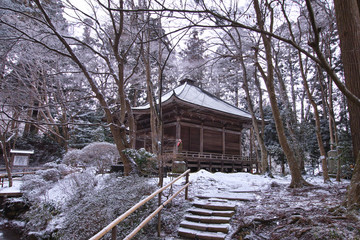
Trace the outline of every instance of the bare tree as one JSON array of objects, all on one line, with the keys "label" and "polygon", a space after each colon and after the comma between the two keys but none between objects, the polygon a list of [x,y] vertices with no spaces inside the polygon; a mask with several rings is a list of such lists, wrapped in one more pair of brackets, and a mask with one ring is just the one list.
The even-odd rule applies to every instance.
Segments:
[{"label": "bare tree", "polygon": [[[326,156],[327,156],[322,138],[321,131],[320,120],[320,116],[316,102],[315,102],[309,87],[307,77],[306,70],[305,70],[301,54],[298,50],[298,54],[300,70],[301,75],[304,88],[308,98],[313,108],[314,112],[315,121],[316,127],[316,135],[319,148],[320,152],[320,156],[322,164],[324,182],[326,182],[330,181],[330,179],[328,173],[327,160]],[[286,14],[284,4],[282,4],[282,11],[287,23],[288,29],[291,37],[294,42],[296,40],[293,32],[291,27],[291,23],[287,15]]]},{"label": "bare tree", "polygon": [[243,73],[243,87],[245,91],[249,111],[252,117],[252,123],[258,143],[260,147],[261,155],[261,172],[264,174],[271,174],[268,162],[268,153],[264,141],[264,128],[265,122],[264,115],[262,109],[262,94],[261,89],[258,83],[256,83],[259,93],[260,102],[259,103],[259,107],[262,114],[261,120],[261,124],[260,126],[259,121],[256,117],[251,95],[250,96],[249,83],[249,78],[244,60],[242,46],[242,42],[240,34],[237,31],[238,35],[239,58],[240,63]]},{"label": "bare tree", "polygon": [[[270,38],[263,32],[261,35],[265,50],[266,58],[267,74],[263,69],[259,63],[257,64],[263,78],[268,91],[270,102],[278,136],[280,144],[288,161],[289,166],[291,173],[292,179],[289,187],[300,187],[306,185],[310,185],[302,178],[300,169],[299,165],[291,148],[286,138],[285,131],[282,119],[280,113],[275,92],[274,83],[274,69],[272,57],[271,42]],[[265,30],[263,17],[258,0],[254,0],[254,6],[256,14],[258,27],[263,31]]]},{"label": "bare tree", "polygon": [[[132,133],[134,127],[128,123],[133,123],[131,109],[129,106],[125,91],[125,66],[126,58],[129,53],[129,48],[122,48],[121,43],[122,37],[126,34],[124,33],[125,23],[125,15],[123,11],[115,12],[111,8],[124,9],[124,2],[120,1],[118,6],[113,6],[110,1],[105,5],[99,1],[94,2],[104,10],[110,20],[110,25],[108,29],[112,29],[110,34],[105,30],[106,26],[102,26],[97,18],[94,5],[90,5],[94,11],[92,16],[78,9],[68,1],[69,6],[74,10],[82,24],[88,26],[90,25],[78,16],[84,15],[95,21],[96,25],[92,29],[98,37],[105,36],[101,39],[109,48],[102,52],[96,47],[86,43],[77,38],[64,35],[60,32],[56,26],[40,1],[34,0],[39,12],[44,20],[35,19],[45,27],[59,40],[67,52],[57,52],[70,58],[78,67],[81,70],[105,113],[106,120],[110,129],[124,165],[124,174],[128,176],[134,169],[135,164],[130,161],[122,151],[130,146],[127,138],[126,124]],[[89,71],[86,63],[71,45],[73,43],[80,44],[101,59],[107,68],[108,73],[116,84],[119,102],[119,112],[111,110],[110,102],[105,97],[96,79],[97,77]],[[44,44],[36,39],[31,39],[40,44]],[[115,66],[112,62],[115,61]]]},{"label": "bare tree", "polygon": [[[12,168],[12,160],[10,156],[9,157],[10,149],[10,144],[12,139],[15,138],[18,133],[19,127],[16,121],[19,115],[19,112],[14,109],[13,110],[11,114],[11,118],[9,118],[9,111],[8,107],[4,104],[1,105],[0,116],[0,144],[4,162],[8,178],[9,183],[9,187],[12,187],[13,183],[11,168]],[[11,119],[16,119],[14,120]]]}]

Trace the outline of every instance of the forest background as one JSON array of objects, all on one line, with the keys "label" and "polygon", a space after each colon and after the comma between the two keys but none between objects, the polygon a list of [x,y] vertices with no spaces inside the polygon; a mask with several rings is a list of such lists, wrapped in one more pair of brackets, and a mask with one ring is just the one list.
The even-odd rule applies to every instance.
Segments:
[{"label": "forest background", "polygon": [[[305,1],[280,0],[270,1],[162,1],[113,1],[87,0],[80,7],[72,1],[41,0],[3,0],[0,4],[0,19],[1,116],[0,133],[3,159],[6,165],[10,164],[9,149],[13,147],[36,148],[38,155],[34,158],[40,161],[59,157],[71,148],[78,148],[95,141],[109,141],[115,143],[123,160],[125,175],[129,175],[135,166],[123,151],[134,146],[134,120],[131,108],[150,101],[152,125],[153,152],[161,157],[162,120],[161,107],[155,100],[178,84],[178,80],[187,77],[195,80],[203,88],[223,99],[250,112],[255,117],[270,120],[267,125],[253,124],[262,160],[263,172],[268,172],[267,155],[283,164],[287,163],[292,177],[291,187],[300,187],[307,184],[300,174],[307,166],[314,167],[321,161],[325,182],[329,180],[327,170],[327,150],[341,150],[339,160],[346,159],[345,165],[354,165],[360,145],[360,139],[355,133],[360,129],[359,92],[359,34],[360,26],[359,6],[356,0],[342,1],[309,0]],[[359,204],[360,167],[358,163],[354,171],[352,183],[348,193],[348,206]]]}]

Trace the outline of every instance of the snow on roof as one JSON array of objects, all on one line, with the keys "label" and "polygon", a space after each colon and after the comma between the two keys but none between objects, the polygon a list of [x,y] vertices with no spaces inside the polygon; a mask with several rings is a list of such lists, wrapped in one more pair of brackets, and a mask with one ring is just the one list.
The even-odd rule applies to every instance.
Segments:
[{"label": "snow on roof", "polygon": [[19,154],[34,154],[34,150],[20,150],[12,149],[11,148],[10,153]]},{"label": "snow on roof", "polygon": [[[171,91],[162,96],[162,103],[166,103],[168,101],[173,97],[175,97],[185,102],[186,102],[203,107],[235,115],[247,118],[251,118],[250,114],[222,100],[200,88],[186,82],[183,84],[177,87]],[[135,110],[145,110],[150,108],[149,104],[138,107],[132,108]]]}]

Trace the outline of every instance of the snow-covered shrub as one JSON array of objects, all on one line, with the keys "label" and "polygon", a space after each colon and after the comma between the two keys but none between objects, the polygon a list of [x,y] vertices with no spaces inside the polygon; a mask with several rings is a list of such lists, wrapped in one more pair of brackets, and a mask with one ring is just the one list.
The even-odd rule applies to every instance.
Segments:
[{"label": "snow-covered shrub", "polygon": [[63,164],[49,163],[45,167],[53,167],[43,170],[39,170],[34,174],[29,175],[25,175],[22,179],[21,191],[22,191],[25,198],[32,202],[37,202],[49,198],[48,194],[48,190],[56,184],[59,180],[63,178],[67,175],[75,171],[75,170]]},{"label": "snow-covered shrub", "polygon": [[40,175],[33,174],[31,175],[25,175],[22,179],[23,182],[21,186],[21,191],[22,191],[25,198],[30,199],[35,199],[39,200],[39,198],[45,194],[48,187],[49,183],[43,179]]},{"label": "snow-covered shrub", "polygon": [[59,171],[62,178],[67,175],[73,172],[74,172],[74,168],[72,168],[66,165],[66,164],[51,162],[49,163],[44,164],[44,167],[47,168],[54,168],[58,170]]},{"label": "snow-covered shrub", "polygon": [[79,172],[71,174],[67,177],[67,186],[70,190],[71,188],[71,198],[79,198],[83,197],[86,192],[92,191],[98,184],[98,183],[94,169],[90,168],[83,172]]},{"label": "snow-covered shrub", "polygon": [[100,173],[104,173],[106,169],[109,169],[111,165],[115,163],[120,157],[116,145],[110,143],[104,142],[95,142],[88,145],[80,150],[77,149],[69,151],[63,158],[63,163],[73,166],[83,166],[88,167],[93,166],[97,168]]},{"label": "snow-covered shrub", "polygon": [[80,158],[82,151],[78,149],[70,149],[64,156],[62,162],[67,165],[72,166],[79,166],[81,164],[80,159]]},{"label": "snow-covered shrub", "polygon": [[[133,176],[129,177],[119,178],[112,174],[111,177],[105,179],[100,186],[89,188],[84,184],[80,184],[77,189],[79,194],[73,196],[73,198],[66,204],[66,208],[63,212],[63,225],[59,231],[60,239],[88,239],[99,231],[113,220],[129,209],[146,195],[151,194],[155,189],[155,184],[150,184],[148,179]],[[152,211],[156,208],[156,200],[154,200],[139,209],[118,225],[118,239],[122,239],[134,228]],[[151,235],[155,235],[156,227],[152,226],[150,231],[154,231]]]},{"label": "snow-covered shrub", "polygon": [[[37,239],[87,239],[96,233],[112,221],[146,196],[155,191],[156,187],[156,181],[146,178],[135,176],[124,177],[120,178],[116,173],[98,175],[95,167],[85,169],[80,172],[73,172],[63,177],[58,177],[61,171],[54,164],[54,168],[37,172],[37,174],[25,176],[23,179],[22,189],[31,209],[22,217],[26,223],[25,230]],[[121,239],[131,231],[146,217],[156,208],[157,202],[156,198],[151,201],[129,216],[122,224],[118,226],[118,239]],[[156,229],[156,219],[148,224],[143,231],[137,235],[142,239],[149,239],[143,235],[151,236],[155,235]]]},{"label": "snow-covered shrub", "polygon": [[49,169],[41,170],[37,171],[37,175],[38,174],[46,181],[56,182],[61,178],[61,174],[59,170],[54,168]]},{"label": "snow-covered shrub", "polygon": [[89,166],[93,166],[97,167],[99,171],[104,170],[108,168],[120,158],[120,157],[119,153],[115,144],[113,144],[105,142],[96,142],[88,145],[82,149],[81,159]]},{"label": "snow-covered shrub", "polygon": [[155,155],[146,151],[144,148],[142,148],[138,150],[134,149],[126,149],[125,148],[124,153],[137,164],[140,174],[145,176],[150,175],[156,174],[158,171],[158,163]]},{"label": "snow-covered shrub", "polygon": [[[38,202],[32,202],[30,209],[24,216],[24,220],[26,221],[26,225],[25,230],[28,232],[46,232],[47,226],[50,221],[57,215],[60,213],[60,209],[54,203],[45,201],[46,202],[40,201]],[[43,238],[38,238],[41,239],[45,239]]]}]

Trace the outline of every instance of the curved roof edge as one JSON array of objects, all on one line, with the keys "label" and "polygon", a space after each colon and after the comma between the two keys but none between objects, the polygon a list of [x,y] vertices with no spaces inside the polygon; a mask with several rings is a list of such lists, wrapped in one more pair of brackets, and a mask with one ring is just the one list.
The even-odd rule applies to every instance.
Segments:
[{"label": "curved roof edge", "polygon": [[[202,89],[187,82],[175,88],[162,96],[162,103],[166,104],[173,96],[180,100],[194,105],[221,112],[245,118],[251,118],[251,114],[237,107],[230,104],[225,101]],[[145,105],[133,108],[134,111],[138,111],[147,110],[150,108],[150,104],[145,104]]]}]

